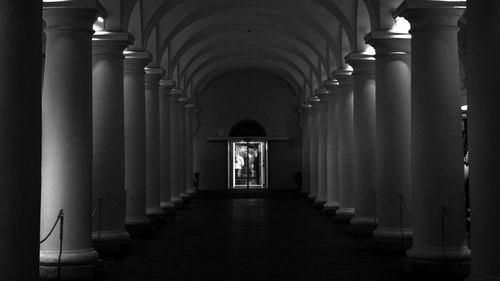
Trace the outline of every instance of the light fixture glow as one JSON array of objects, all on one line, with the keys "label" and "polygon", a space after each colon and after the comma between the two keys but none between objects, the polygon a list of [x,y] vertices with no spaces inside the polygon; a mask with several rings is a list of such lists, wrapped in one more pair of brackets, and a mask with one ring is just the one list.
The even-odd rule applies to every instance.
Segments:
[{"label": "light fixture glow", "polygon": [[97,20],[98,22],[103,23],[104,23],[104,18],[100,17],[98,17]]},{"label": "light fixture glow", "polygon": [[461,110],[463,111],[467,111],[468,107],[467,105],[463,105],[462,107],[461,105]]},{"label": "light fixture glow", "polygon": [[409,22],[403,17],[396,17],[395,20],[395,24],[391,30],[391,31],[399,33],[409,33],[411,26]]}]

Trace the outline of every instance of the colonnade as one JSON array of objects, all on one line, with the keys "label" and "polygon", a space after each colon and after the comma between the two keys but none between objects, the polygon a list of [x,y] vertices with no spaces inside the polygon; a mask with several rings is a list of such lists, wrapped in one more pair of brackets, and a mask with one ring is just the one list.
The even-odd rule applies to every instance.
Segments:
[{"label": "colonnade", "polygon": [[[324,206],[324,214],[331,214],[334,208],[337,223],[349,223],[353,233],[371,235],[378,250],[406,251],[409,272],[414,275],[466,277],[470,268],[471,250],[466,244],[465,221],[465,202],[459,64],[457,24],[465,9],[463,1],[404,1],[396,12],[405,17],[411,24],[411,32],[405,33],[395,30],[374,30],[365,37],[366,43],[374,47],[374,54],[367,51],[348,54],[344,67],[332,73],[330,80],[336,79],[338,85],[331,84],[326,92],[324,84],[302,105],[304,124],[309,123],[305,136],[304,171],[309,201],[322,201],[321,186],[323,175],[327,174],[327,202]],[[485,233],[490,226],[497,235],[500,228],[482,217],[499,210],[485,193],[499,194],[492,189],[497,180],[493,178],[493,167],[499,168],[487,155],[499,150],[488,140],[487,151],[480,140],[493,132],[485,124],[498,128],[489,100],[497,100],[491,92],[494,79],[488,71],[498,73],[491,61],[487,70],[478,67],[467,70],[475,88],[469,88],[469,96],[478,95],[470,99],[469,108],[471,141],[470,154],[472,221],[472,244],[474,253],[471,280],[495,280],[499,276],[493,250],[487,248],[489,241],[499,240]],[[498,9],[498,4],[478,4],[471,20],[477,22],[472,36],[477,59],[470,59],[467,64],[478,66],[479,61],[489,60],[480,50],[486,46],[486,37],[494,46],[498,40],[481,29],[488,22],[497,22],[494,16],[484,19],[478,15],[488,12],[486,6]],[[320,144],[325,130],[327,142],[326,148]],[[474,174],[474,150],[478,165]],[[322,101],[327,104],[326,111],[321,110]],[[474,184],[483,190],[475,191]],[[480,119],[487,123],[478,124]]]},{"label": "colonnade", "polygon": [[[41,164],[42,178],[40,236],[47,234],[55,224],[63,225],[62,232],[51,235],[40,245],[40,278],[53,278],[59,275],[63,279],[92,279],[96,273],[99,254],[124,254],[130,247],[131,237],[143,237],[151,234],[152,224],[164,222],[167,215],[172,215],[187,202],[194,191],[191,185],[193,162],[186,159],[192,156],[192,120],[196,107],[190,103],[183,90],[175,87],[175,81],[167,77],[162,79],[164,70],[153,65],[151,55],[145,50],[126,49],[134,40],[128,33],[112,32],[94,32],[91,27],[100,11],[96,4],[85,7],[73,7],[70,2],[54,2],[43,7],[43,16],[46,22],[47,46],[42,96],[42,131]],[[28,134],[36,134],[40,129],[36,129]]]}]

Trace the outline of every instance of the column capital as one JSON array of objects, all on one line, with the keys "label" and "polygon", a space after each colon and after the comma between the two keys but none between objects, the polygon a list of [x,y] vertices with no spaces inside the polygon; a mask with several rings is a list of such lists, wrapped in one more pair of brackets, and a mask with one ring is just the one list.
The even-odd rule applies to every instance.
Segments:
[{"label": "column capital", "polygon": [[145,70],[145,75],[146,73],[145,80],[145,85],[159,86],[159,83],[161,78],[164,74],[164,69],[162,68],[156,68],[146,67]]},{"label": "column capital", "polygon": [[66,31],[70,30],[93,34],[92,26],[100,12],[99,11],[100,4],[98,5],[97,1],[58,1],[56,2],[43,2],[43,19],[45,20],[46,26],[45,30],[52,30],[56,29],[62,31]]},{"label": "column capital", "polygon": [[178,101],[183,104],[186,105],[190,102],[190,98],[184,95],[180,96]]},{"label": "column capital", "polygon": [[324,87],[321,87],[316,90],[315,89],[315,94],[319,99],[319,103],[322,104],[327,103],[328,101],[327,97],[333,93]]},{"label": "column capital", "polygon": [[405,55],[411,53],[411,35],[407,33],[400,33],[394,32],[387,30],[376,30],[371,32],[365,36],[365,42],[371,45],[375,48],[376,52],[375,58],[386,55]]},{"label": "column capital", "polygon": [[128,33],[124,32],[96,32],[92,37],[92,49],[93,57],[100,56],[112,57],[122,59],[124,58],[123,52],[126,47],[133,43],[134,39],[132,35]]},{"label": "column capital", "polygon": [[434,29],[451,28],[457,28],[458,24],[458,20],[463,14],[467,5],[466,0],[452,1],[425,1],[405,0],[396,10],[397,15],[407,18],[411,25],[410,33],[431,27]]},{"label": "column capital", "polygon": [[166,78],[161,78],[159,82],[160,87],[164,87],[173,89],[176,85],[176,81],[172,79]]},{"label": "column capital", "polygon": [[330,91],[334,89],[340,85],[339,81],[336,79],[332,77],[329,77],[329,78],[323,81],[322,84],[323,87]]},{"label": "column capital", "polygon": [[320,98],[317,96],[309,96],[307,100],[310,105],[311,105],[310,109],[313,110],[317,110],[319,108]]},{"label": "column capital", "polygon": [[353,71],[351,66],[347,64],[347,65],[344,66],[344,68],[336,70],[333,74],[333,78],[335,78],[339,83],[339,88],[342,88],[352,86],[352,73]]},{"label": "column capital", "polygon": [[150,62],[152,57],[151,56],[149,52],[145,51],[139,51],[125,50],[123,53],[125,57],[125,59],[124,68],[125,72],[138,72],[145,73],[145,66]]},{"label": "column capital", "polygon": [[375,72],[375,62],[376,60],[373,54],[363,52],[359,53],[351,53],[346,56],[345,59],[353,68],[353,75],[364,74],[374,74]]},{"label": "column capital", "polygon": [[183,95],[184,91],[182,88],[173,88],[170,92],[169,96],[170,96],[172,104],[173,103],[178,103],[181,96]]}]

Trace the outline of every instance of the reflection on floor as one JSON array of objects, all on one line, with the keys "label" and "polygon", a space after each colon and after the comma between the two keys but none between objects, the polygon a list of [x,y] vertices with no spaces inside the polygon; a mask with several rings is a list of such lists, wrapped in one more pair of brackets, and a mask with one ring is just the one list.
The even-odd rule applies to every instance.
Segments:
[{"label": "reflection on floor", "polygon": [[351,236],[346,229],[335,224],[332,218],[321,215],[321,211],[314,209],[294,192],[273,192],[266,190],[258,191],[202,192],[187,208],[182,210],[166,225],[155,227],[153,236],[148,239],[134,241],[133,250],[123,259],[104,259],[104,272],[99,280],[104,281],[137,281],[146,280],[150,281],[163,280],[181,281],[232,280],[244,281],[257,280],[335,280],[342,281],[409,280],[403,273],[403,254],[394,254],[390,255],[376,252],[371,246],[371,239]]}]

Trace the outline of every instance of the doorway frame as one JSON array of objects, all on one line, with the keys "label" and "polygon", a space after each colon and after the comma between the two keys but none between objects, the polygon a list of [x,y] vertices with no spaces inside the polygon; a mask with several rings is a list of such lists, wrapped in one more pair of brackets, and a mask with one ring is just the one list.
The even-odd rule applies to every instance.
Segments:
[{"label": "doorway frame", "polygon": [[[232,138],[229,138],[227,142],[227,159],[228,166],[227,189],[230,190],[262,190],[269,189],[268,180],[268,141],[261,138],[236,137]],[[247,144],[251,142],[258,142],[262,143],[263,164],[264,168],[263,167],[264,176],[262,177],[263,181],[262,185],[251,187],[247,180],[247,188],[235,188],[235,185],[233,183],[234,176],[234,171],[235,171],[233,166],[234,162],[233,160],[234,156],[233,145],[235,143],[240,143],[245,141]]]}]

